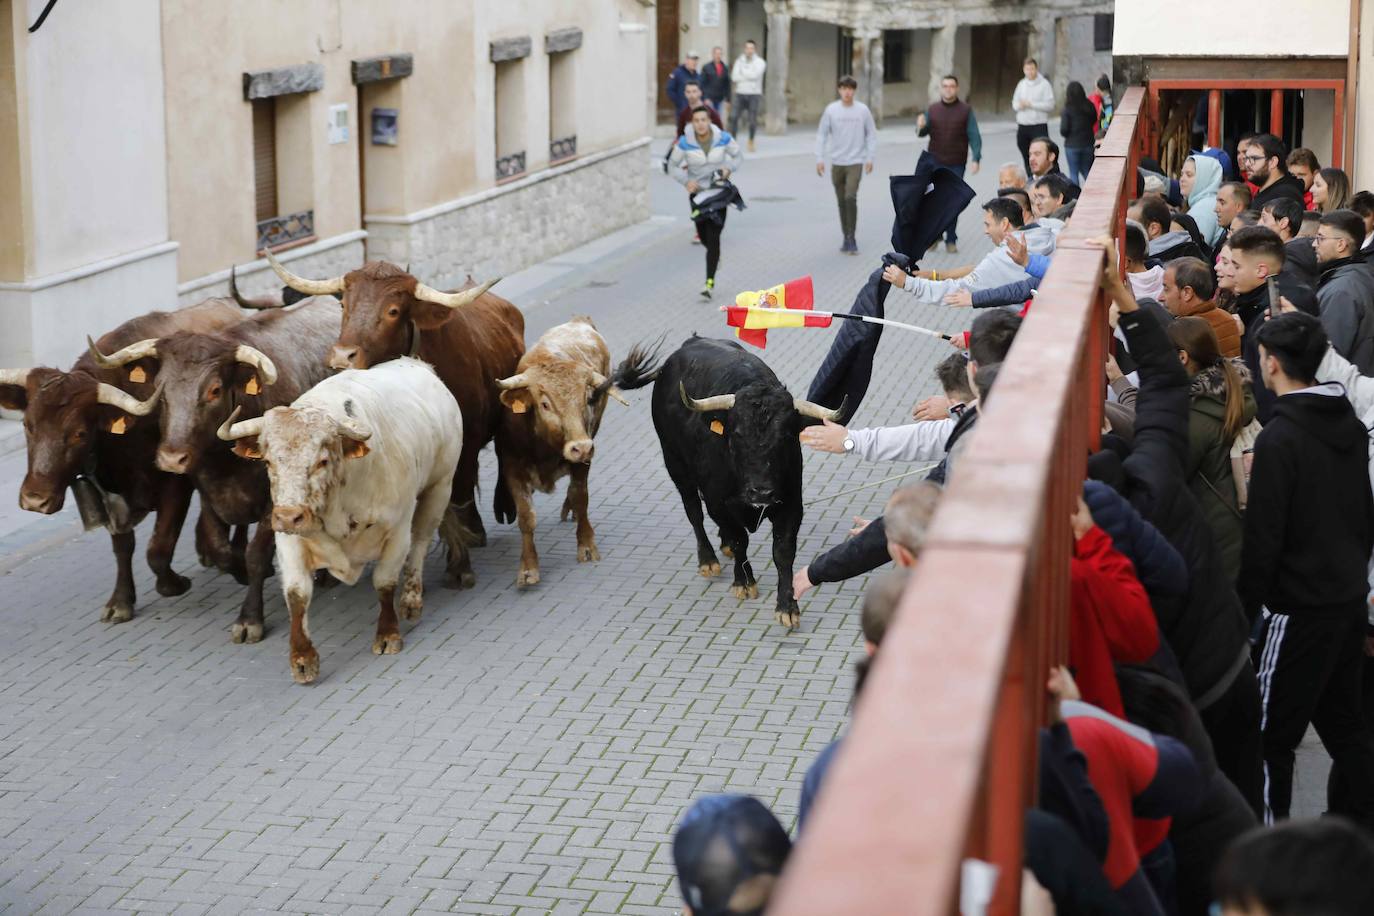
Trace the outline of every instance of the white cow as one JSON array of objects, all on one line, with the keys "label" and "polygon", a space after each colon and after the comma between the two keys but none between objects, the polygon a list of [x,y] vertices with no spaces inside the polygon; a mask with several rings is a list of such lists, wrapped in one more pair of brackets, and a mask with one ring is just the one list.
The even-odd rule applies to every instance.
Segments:
[{"label": "white cow", "polygon": [[[411,621],[421,616],[423,557],[449,503],[452,479],[462,447],[462,417],[456,400],[427,363],[403,357],[367,370],[346,370],[319,383],[287,407],[275,407],[260,418],[234,423],[237,412],[219,429],[221,439],[236,440],[235,451],[243,457],[265,459],[271,487],[277,562],[291,619],[290,665],[294,681],[307,684],[318,676],[320,657],[310,641],[307,615],[313,589],[313,572],[322,568],[349,585],[357,582],[367,563],[376,561],[372,580],[381,602],[373,653],[396,654],[403,646],[396,613]],[[392,604],[399,580],[402,594]]]}]

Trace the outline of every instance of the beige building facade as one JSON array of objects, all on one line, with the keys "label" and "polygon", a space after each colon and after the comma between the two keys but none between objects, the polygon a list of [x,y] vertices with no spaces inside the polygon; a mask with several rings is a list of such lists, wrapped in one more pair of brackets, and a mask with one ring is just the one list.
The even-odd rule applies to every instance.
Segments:
[{"label": "beige building facade", "polygon": [[407,265],[429,284],[444,287],[516,271],[649,215],[644,150],[651,127],[653,10],[638,0],[480,0],[401,0],[383,5],[362,0],[111,0],[99,3],[57,3],[39,30],[28,32],[47,0],[0,0],[0,271],[0,366],[71,362],[85,337],[152,308],[176,307],[226,292],[229,267],[237,265],[240,287],[249,295],[278,285],[260,254],[268,247],[301,274],[337,274],[376,257]]}]

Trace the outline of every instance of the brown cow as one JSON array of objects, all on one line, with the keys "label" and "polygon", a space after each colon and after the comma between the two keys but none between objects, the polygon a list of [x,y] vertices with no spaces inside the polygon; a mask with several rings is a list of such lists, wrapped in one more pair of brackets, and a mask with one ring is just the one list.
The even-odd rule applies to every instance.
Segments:
[{"label": "brown cow", "polygon": [[[101,612],[101,620],[119,624],[132,618],[136,599],[132,568],[136,526],[150,512],[157,512],[157,522],[148,544],[147,561],[156,576],[156,591],[165,597],[183,594],[190,581],[171,570],[173,551],[189,506],[192,488],[187,480],[159,471],[153,463],[159,432],[156,411],[155,380],[159,371],[157,359],[145,358],[131,364],[127,370],[102,369],[89,353],[81,355],[67,372],[47,367],[0,370],[0,406],[24,412],[28,470],[20,489],[19,504],[24,510],[53,515],[63,507],[68,486],[77,493],[84,520],[92,526],[103,523],[110,533],[117,564],[116,586]],[[151,313],[131,319],[101,337],[99,346],[115,350],[139,339],[194,328],[213,330],[241,320],[245,314],[226,299],[211,299],[180,311]],[[203,561],[234,572],[234,563],[224,525],[203,509],[195,538]]]},{"label": "brown cow", "polygon": [[[334,369],[363,368],[409,354],[431,364],[460,405],[464,428],[463,450],[454,476],[453,501],[460,524],[469,531],[468,543],[480,546],[485,543],[485,530],[474,500],[480,451],[495,437],[502,409],[494,380],[513,374],[524,349],[524,321],[522,313],[508,301],[486,292],[496,281],[454,293],[435,290],[392,263],[373,261],[343,276],[325,280],[309,280],[290,273],[269,253],[267,259],[284,283],[298,291],[315,295],[343,294],[343,319],[338,341],[328,360]],[[449,543],[448,584],[461,588],[473,586],[475,580],[466,543],[453,538]],[[494,496],[494,513],[499,522],[515,521],[515,507],[506,485],[504,467],[509,457],[497,442],[498,478]]]},{"label": "brown cow", "polygon": [[324,363],[338,329],[339,303],[331,298],[313,298],[289,308],[261,312],[214,333],[185,332],[139,341],[110,356],[93,355],[110,367],[126,365],[148,355],[160,359],[159,385],[162,389],[161,439],[156,458],[157,466],[168,473],[190,476],[204,504],[225,522],[238,525],[258,524],[245,554],[249,588],[231,632],[233,643],[256,642],[264,635],[262,585],[272,569],[273,534],[270,522],[271,502],[267,475],[261,463],[240,458],[216,433],[237,405],[245,418],[257,418],[272,407],[289,404],[330,373]]},{"label": "brown cow", "polygon": [[653,354],[636,347],[610,378],[610,356],[607,344],[588,317],[578,316],[549,330],[520,360],[516,375],[498,381],[501,402],[510,410],[503,417],[497,440],[506,457],[502,473],[515,502],[522,539],[521,567],[515,583],[519,586],[538,584],[540,577],[537,553],[534,542],[535,518],[531,496],[535,488],[548,493],[565,474],[571,478],[560,518],[565,521],[570,513],[576,518],[577,562],[600,560],[588,514],[588,477],[594,449],[594,440],[609,396],[627,404],[615,386],[653,375]]}]

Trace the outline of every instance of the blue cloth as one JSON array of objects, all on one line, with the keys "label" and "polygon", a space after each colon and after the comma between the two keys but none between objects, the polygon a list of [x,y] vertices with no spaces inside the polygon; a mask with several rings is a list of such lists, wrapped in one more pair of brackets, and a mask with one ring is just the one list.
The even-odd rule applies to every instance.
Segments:
[{"label": "blue cloth", "polygon": [[823,781],[843,739],[839,738],[824,748],[808,768],[803,781],[798,809],[797,834],[800,838],[807,817],[819,794]]},{"label": "blue cloth", "polygon": [[1049,268],[1051,258],[1045,254],[1030,254],[1027,266],[1026,271],[1034,279],[1038,281],[1043,279]]},{"label": "blue cloth", "polygon": [[666,93],[674,107],[674,111],[680,111],[686,106],[685,87],[691,81],[700,81],[700,74],[689,70],[685,65],[679,64],[671,73],[665,88]]},{"label": "blue cloth", "polygon": [[1024,303],[1038,286],[1038,280],[1032,278],[1017,281],[988,289],[976,289],[972,291],[972,308],[986,308],[1013,305]]},{"label": "blue cloth", "polygon": [[1141,583],[1151,595],[1181,596],[1187,592],[1189,575],[1186,564],[1181,554],[1152,524],[1145,520],[1128,500],[1106,484],[1095,480],[1089,480],[1084,483],[1083,495],[1095,523],[1109,535],[1115,548],[1131,561]]},{"label": "blue cloth", "polygon": [[1066,147],[1064,150],[1066,166],[1066,176],[1075,184],[1082,186],[1093,164],[1095,156],[1093,147],[1076,148]]}]

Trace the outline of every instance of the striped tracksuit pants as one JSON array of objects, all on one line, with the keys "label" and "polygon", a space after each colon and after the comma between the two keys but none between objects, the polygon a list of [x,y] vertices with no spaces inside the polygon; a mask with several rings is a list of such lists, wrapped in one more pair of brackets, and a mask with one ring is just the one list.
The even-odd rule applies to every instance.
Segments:
[{"label": "striped tracksuit pants", "polygon": [[1374,828],[1374,738],[1361,712],[1364,640],[1367,616],[1363,600],[1350,606],[1294,615],[1265,611],[1265,629],[1259,652],[1258,675],[1262,704],[1265,822],[1272,823],[1290,816],[1295,752],[1311,723],[1333,761],[1347,777],[1339,799],[1328,798],[1328,809]]}]

